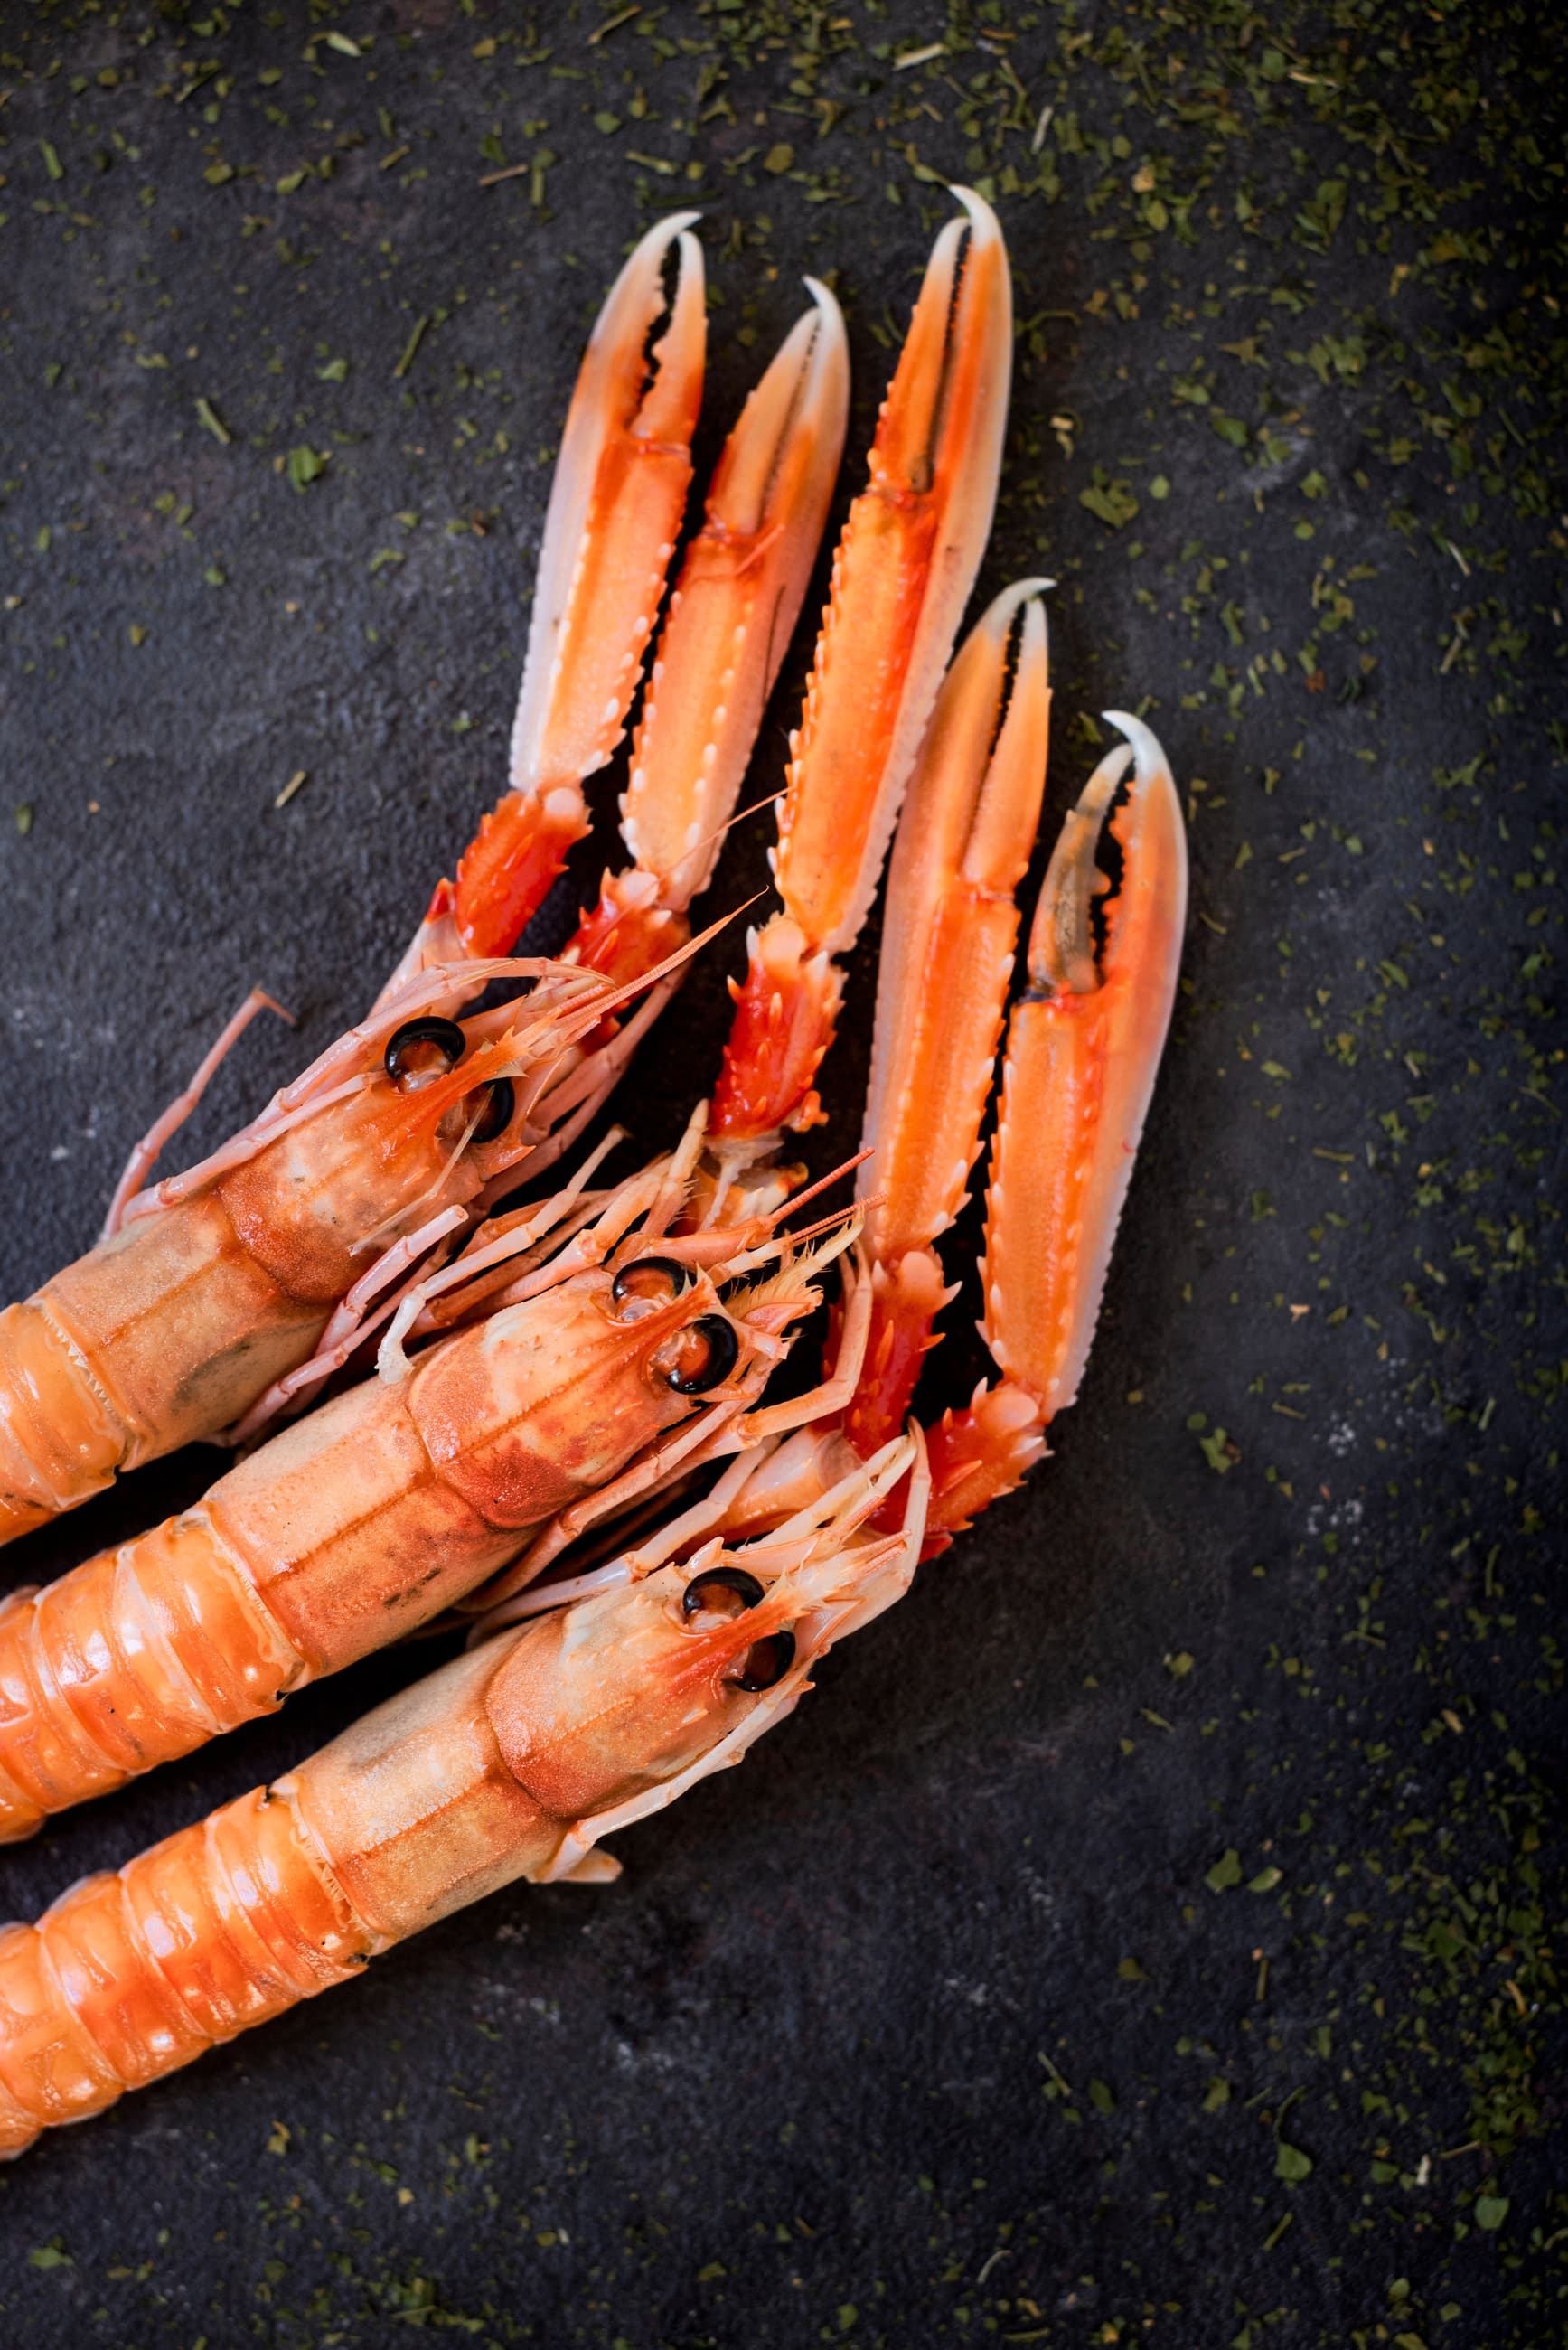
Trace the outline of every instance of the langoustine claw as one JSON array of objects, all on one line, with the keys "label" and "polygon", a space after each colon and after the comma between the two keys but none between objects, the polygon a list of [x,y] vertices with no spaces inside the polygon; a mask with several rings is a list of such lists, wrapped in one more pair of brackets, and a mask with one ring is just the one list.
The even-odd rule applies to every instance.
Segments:
[{"label": "langoustine claw", "polygon": [[813,1079],[834,1033],[843,984],[836,963],[857,938],[875,891],[890,833],[992,526],[1011,385],[1012,298],[1005,246],[991,208],[969,191],[957,191],[965,213],[939,235],[877,432],[867,487],[854,503],[835,557],[832,588],[793,756],[774,866],[782,908],[753,939],[713,1108],[713,1132],[725,1144],[765,1150],[784,1128],[808,1128],[819,1116]]}]

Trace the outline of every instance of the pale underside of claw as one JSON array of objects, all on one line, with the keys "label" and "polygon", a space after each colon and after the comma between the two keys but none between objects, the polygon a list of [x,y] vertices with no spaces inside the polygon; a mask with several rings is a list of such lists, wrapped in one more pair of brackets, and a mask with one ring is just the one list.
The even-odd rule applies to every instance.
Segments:
[{"label": "pale underside of claw", "polygon": [[707,884],[742,785],[764,705],[799,614],[842,456],[848,400],[848,346],[838,305],[826,286],[808,279],[814,307],[796,323],[750,397],[720,460],[707,497],[705,524],[688,550],[655,660],[622,806],[623,835],[639,867],[659,878],[660,902],[683,909]]},{"label": "pale underside of claw", "polygon": [[1179,802],[1164,753],[1145,723],[1124,712],[1105,713],[1130,743],[1133,773],[1126,801],[1109,818],[1123,859],[1120,884],[1105,906],[1105,946],[1095,957],[1088,908],[1106,885],[1095,864],[1096,842],[1130,754],[1124,745],[1109,754],[1070,816],[1046,879],[1030,942],[1031,987],[1010,1024],[987,1217],[982,1334],[999,1367],[1031,1393],[1045,1420],[1075,1400],[1097,1318],[1110,1255],[1156,1077],[1173,1005],[1186,910],[1187,857]]},{"label": "pale underside of claw", "polygon": [[869,484],[855,503],[835,559],[832,591],[792,765],[774,868],[782,899],[813,947],[841,954],[855,941],[874,893],[888,837],[988,536],[994,506],[1011,381],[1012,297],[1005,247],[994,214],[978,195],[955,189],[966,216],[947,225],[935,245],[871,452]]},{"label": "pale underside of claw", "polygon": [[[526,661],[512,739],[511,787],[526,795],[578,780],[605,763],[622,732],[677,536],[691,473],[690,442],[701,400],[705,347],[704,276],[701,246],[688,232],[699,214],[686,212],[659,223],[643,236],[604,302],[579,372],[554,476],[533,606]],[[677,253],[677,284],[667,300],[662,272],[672,244]],[[648,335],[667,307],[669,326],[649,353]]]}]

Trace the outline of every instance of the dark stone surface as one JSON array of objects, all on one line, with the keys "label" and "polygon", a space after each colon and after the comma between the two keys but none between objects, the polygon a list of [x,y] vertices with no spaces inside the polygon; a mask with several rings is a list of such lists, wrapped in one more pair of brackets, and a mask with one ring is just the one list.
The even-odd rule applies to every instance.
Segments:
[{"label": "dark stone surface", "polygon": [[[494,2342],[662,2345],[1560,2343],[1563,2029],[1548,1951],[1558,1859],[1562,1141],[1555,865],[1563,804],[1562,163],[1548,115],[1552,16],[1366,5],[1025,10],[644,8],[592,43],[587,12],[392,0],[354,7],[32,9],[0,6],[0,598],[7,1295],[88,1244],[122,1154],[253,980],[296,1008],[300,1031],[253,1030],[189,1137],[208,1147],[351,1016],[500,782],[551,452],[588,317],[643,216],[700,200],[716,296],[706,452],[797,304],[801,270],[836,271],[857,365],[851,450],[862,450],[949,172],[990,177],[1012,244],[1023,325],[1003,504],[982,584],[1054,570],[1055,809],[1087,772],[1093,712],[1143,698],[1190,794],[1195,903],[1182,999],[1085,1393],[1045,1469],[823,1675],[823,1690],[746,1765],[628,1839],[618,1888],[512,1892],[380,1962],[367,1980],[38,2149],[0,2180],[0,2335],[27,2345],[384,2343],[418,2323]],[[289,1763],[421,1665],[388,1657],[0,1860],[12,1915]],[[619,1113],[659,1143],[715,1066],[724,957],[700,970],[626,1088]],[[192,1499],[221,1464],[210,1452],[161,1466],[5,1560],[8,1588]],[[824,1152],[854,1136],[876,940],[858,952]],[[961,1394],[982,1367],[967,1298],[933,1382]],[[775,785],[805,644],[771,718],[755,780]],[[759,884],[758,828],[727,852],[722,896]],[[302,492],[286,461],[300,446],[329,459]]]}]

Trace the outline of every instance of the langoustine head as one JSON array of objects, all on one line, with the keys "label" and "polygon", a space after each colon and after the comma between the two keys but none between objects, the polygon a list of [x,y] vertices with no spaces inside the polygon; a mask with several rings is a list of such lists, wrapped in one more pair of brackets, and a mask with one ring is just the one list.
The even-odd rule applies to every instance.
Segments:
[{"label": "langoustine head", "polygon": [[[484,1706],[509,1772],[542,1808],[567,1828],[540,1879],[616,1872],[592,1855],[599,1838],[671,1802],[698,1779],[733,1762],[798,1701],[826,1649],[903,1595],[914,1572],[923,1534],[927,1485],[922,1439],[915,1432],[897,1439],[815,1505],[762,1541],[731,1547],[716,1537],[685,1558],[606,1586],[537,1622],[513,1648],[489,1686]],[[903,1524],[893,1534],[872,1531],[869,1523],[909,1472]]]}]

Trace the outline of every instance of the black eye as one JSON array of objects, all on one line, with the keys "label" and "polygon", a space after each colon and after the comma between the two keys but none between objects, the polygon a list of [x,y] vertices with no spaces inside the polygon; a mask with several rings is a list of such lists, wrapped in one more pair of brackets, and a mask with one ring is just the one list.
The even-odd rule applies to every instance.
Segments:
[{"label": "black eye", "polygon": [[[686,1586],[681,1599],[682,1614],[689,1618],[701,1612],[733,1617],[756,1606],[764,1595],[762,1584],[745,1569],[728,1565],[711,1569],[694,1577]],[[788,1670],[797,1652],[794,1630],[784,1627],[751,1644],[732,1685],[744,1693],[761,1693],[774,1687]]]},{"label": "black eye", "polygon": [[[689,1617],[701,1610],[731,1616],[755,1606],[763,1596],[763,1585],[747,1571],[734,1566],[719,1566],[697,1575],[686,1586],[681,1599],[682,1613]],[[725,1604],[725,1600],[739,1602],[739,1607]]]},{"label": "black eye", "polygon": [[707,1315],[693,1322],[659,1350],[656,1357],[670,1387],[680,1395],[701,1395],[721,1385],[734,1368],[739,1354],[739,1340],[733,1326],[721,1315]]},{"label": "black eye", "polygon": [[736,1678],[733,1686],[747,1693],[765,1691],[774,1686],[790,1668],[796,1652],[795,1636],[790,1628],[783,1628],[754,1643],[748,1652],[741,1675]]},{"label": "black eye", "polygon": [[611,1298],[618,1305],[646,1301],[659,1305],[682,1295],[691,1279],[689,1268],[679,1261],[657,1255],[631,1260],[618,1271],[611,1284]]},{"label": "black eye", "polygon": [[469,1139],[474,1145],[483,1145],[494,1140],[504,1131],[513,1116],[515,1099],[514,1087],[510,1078],[493,1079],[486,1087],[465,1097],[465,1111],[478,1100],[482,1093],[486,1098]]},{"label": "black eye", "polygon": [[467,1041],[461,1026],[455,1021],[434,1015],[411,1020],[394,1031],[384,1050],[384,1065],[387,1074],[401,1091],[411,1091],[444,1075],[462,1058]]}]

